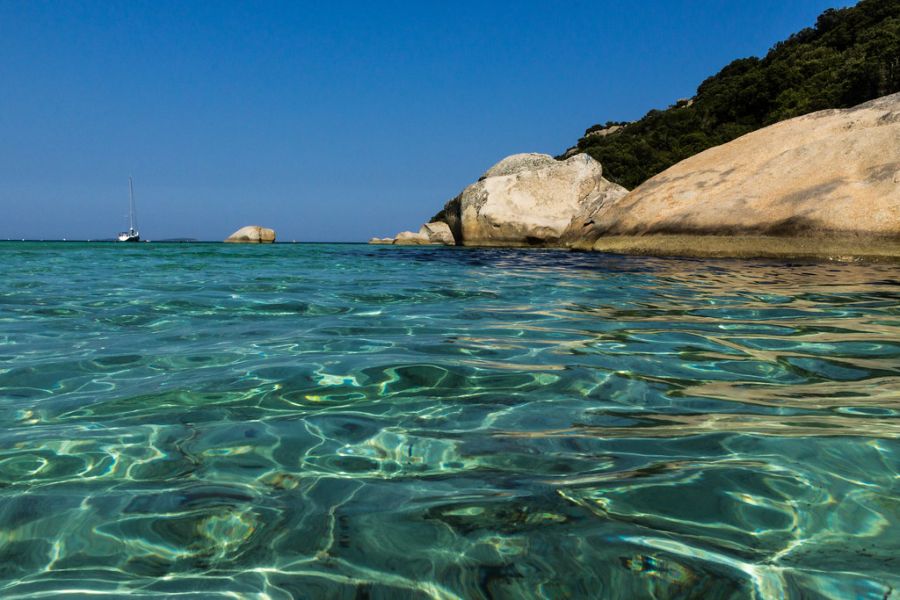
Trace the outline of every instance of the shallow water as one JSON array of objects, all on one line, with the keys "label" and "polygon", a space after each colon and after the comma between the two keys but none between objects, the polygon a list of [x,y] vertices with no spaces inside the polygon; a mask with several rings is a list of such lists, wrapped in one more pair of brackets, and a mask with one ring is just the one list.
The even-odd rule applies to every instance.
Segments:
[{"label": "shallow water", "polygon": [[541,251],[371,247],[362,245],[219,245],[2,243],[0,258],[0,598],[58,597],[253,598],[801,598],[898,597],[900,574],[900,266],[659,259]]}]

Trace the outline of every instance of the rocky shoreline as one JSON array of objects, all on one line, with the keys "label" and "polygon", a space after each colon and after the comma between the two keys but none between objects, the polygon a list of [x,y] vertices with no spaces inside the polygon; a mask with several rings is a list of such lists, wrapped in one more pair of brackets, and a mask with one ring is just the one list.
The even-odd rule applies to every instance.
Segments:
[{"label": "rocky shoreline", "polygon": [[603,166],[585,153],[558,160],[543,154],[517,154],[501,160],[453,199],[416,233],[404,232],[393,238],[372,239],[371,243],[410,245],[430,244],[502,247],[550,247],[639,254],[715,257],[795,257],[881,260],[900,259],[900,94],[892,94],[849,109],[820,111],[771,125],[688,158],[629,191],[603,178]]},{"label": "rocky shoreline", "polygon": [[656,234],[644,236],[606,236],[589,245],[573,245],[569,249],[576,250],[663,257],[674,256],[701,258],[777,258],[822,259],[846,262],[860,261],[873,262],[894,262],[900,260],[900,239],[883,238],[865,239],[855,236],[792,237],[760,236],[671,235]]}]

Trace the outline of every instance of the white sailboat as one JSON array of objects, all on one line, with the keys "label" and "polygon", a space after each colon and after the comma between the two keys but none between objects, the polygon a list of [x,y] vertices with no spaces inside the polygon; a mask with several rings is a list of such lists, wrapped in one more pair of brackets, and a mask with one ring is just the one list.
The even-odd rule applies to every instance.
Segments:
[{"label": "white sailboat", "polygon": [[120,232],[117,238],[119,242],[140,242],[140,235],[137,229],[135,211],[135,206],[133,192],[133,184],[132,177],[129,176],[129,194],[130,202],[129,225],[129,230],[126,232]]}]

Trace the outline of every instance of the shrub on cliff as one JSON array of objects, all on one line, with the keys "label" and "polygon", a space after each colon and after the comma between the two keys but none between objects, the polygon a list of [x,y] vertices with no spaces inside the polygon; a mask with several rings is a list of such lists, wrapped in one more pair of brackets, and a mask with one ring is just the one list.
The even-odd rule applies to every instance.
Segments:
[{"label": "shrub on cliff", "polygon": [[778,121],[829,108],[846,108],[877,97],[900,91],[900,0],[862,0],[857,6],[839,10],[829,9],[820,15],[814,27],[807,28],[776,44],[764,58],[737,59],[700,85],[692,102],[679,102],[666,110],[652,110],[641,119],[607,136],[587,135],[601,127],[593,126],[578,143],[578,148],[603,163],[605,177],[630,189],[687,157]]}]

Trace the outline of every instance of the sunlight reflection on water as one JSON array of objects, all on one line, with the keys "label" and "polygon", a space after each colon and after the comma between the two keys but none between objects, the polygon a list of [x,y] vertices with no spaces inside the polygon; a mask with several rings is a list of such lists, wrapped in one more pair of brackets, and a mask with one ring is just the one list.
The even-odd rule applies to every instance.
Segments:
[{"label": "sunlight reflection on water", "polygon": [[887,597],[900,585],[900,455],[900,266],[681,260],[540,251],[370,247],[355,245],[149,245],[0,243],[0,572],[0,598],[102,593],[113,596],[310,597]]}]

